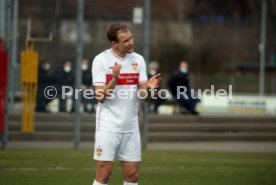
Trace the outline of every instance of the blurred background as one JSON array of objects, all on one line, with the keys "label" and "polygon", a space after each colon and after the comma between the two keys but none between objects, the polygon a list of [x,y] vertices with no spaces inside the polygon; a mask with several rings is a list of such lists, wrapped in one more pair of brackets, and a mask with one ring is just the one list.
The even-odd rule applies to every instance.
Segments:
[{"label": "blurred background", "polygon": [[[200,0],[174,0],[170,1],[162,0],[156,0],[151,2],[150,51],[149,62],[153,60],[158,61],[165,82],[169,73],[177,68],[180,60],[187,59],[190,64],[190,72],[193,77],[193,88],[207,88],[212,84],[222,87],[230,83],[234,85],[234,92],[241,93],[259,93],[259,72],[260,54],[259,50],[262,16],[262,0],[234,0],[230,1],[214,0],[210,1]],[[50,32],[53,36],[50,42],[36,42],[35,44],[40,60],[49,60],[52,71],[65,60],[71,60],[75,65],[75,51],[77,35],[76,21],[77,13],[77,1],[47,0],[20,0],[18,6],[18,51],[24,50],[25,44],[28,20],[31,20],[31,37],[48,38]],[[139,10],[143,10],[144,0],[122,1],[97,0],[84,2],[84,26],[82,35],[84,40],[84,51],[83,56],[91,62],[96,54],[110,46],[106,38],[106,29],[112,22],[125,22],[133,32],[135,40],[135,50],[143,55],[143,22],[134,17],[139,15]],[[266,70],[265,87],[266,94],[276,94],[275,80],[276,50],[275,25],[276,3],[272,0],[267,0],[266,38],[265,65]],[[19,72],[15,74],[17,79],[15,84],[16,90],[19,90]],[[15,70],[20,71],[19,59],[15,64]],[[6,35],[9,39],[12,36],[9,31]]]},{"label": "blurred background", "polygon": [[[127,24],[134,36],[135,46],[135,51],[143,55],[148,65],[157,67],[163,76],[162,87],[170,92],[164,101],[150,102],[141,107],[141,128],[146,136],[143,140],[151,142],[224,141],[276,141],[276,35],[276,0],[270,0],[164,0],[145,1],[139,0],[95,0],[91,1],[59,0],[2,0],[0,6],[1,52],[8,55],[1,54],[2,60],[1,66],[2,70],[1,93],[7,95],[1,96],[2,126],[2,133],[5,143],[9,139],[13,141],[73,141],[77,142],[93,140],[95,112],[97,105],[95,100],[88,100],[73,101],[71,93],[64,101],[60,99],[60,94],[54,99],[46,99],[44,95],[44,89],[49,86],[54,86],[60,93],[61,85],[67,85],[84,89],[92,89],[91,78],[91,67],[93,59],[100,52],[111,46],[106,37],[106,31],[109,25],[115,22],[122,22]],[[189,63],[189,87],[196,90],[210,89],[213,84],[215,89],[223,89],[232,93],[233,98],[226,97],[221,99],[211,96],[203,96],[194,108],[195,114],[190,115],[189,109],[176,101],[168,84],[171,74],[179,69],[179,64],[182,60]],[[34,82],[24,81],[26,74],[33,74]],[[25,59],[22,53],[29,49],[36,54],[27,54]],[[32,95],[26,95],[28,87],[33,87]],[[83,17],[83,22],[78,22],[77,16]],[[27,102],[29,96],[34,100]],[[24,65],[33,67],[26,69]],[[5,70],[8,74],[5,79]],[[77,34],[80,29],[82,34]],[[3,65],[6,60],[8,65]],[[37,62],[27,62],[33,60]],[[80,125],[80,116],[82,120]]]},{"label": "blurred background", "polygon": [[[150,185],[158,184],[231,185],[276,185],[276,13],[276,0],[0,0],[0,132],[1,146],[0,155],[0,183],[10,185],[38,185],[50,185],[91,184],[96,173],[95,162],[92,158],[97,104],[95,99],[84,99],[81,92],[79,100],[74,100],[75,93],[68,89],[65,98],[60,98],[63,85],[82,90],[93,90],[91,67],[94,56],[111,47],[106,37],[106,30],[113,22],[122,22],[128,25],[134,37],[135,51],[143,56],[148,66],[148,76],[162,72],[162,84],[159,92],[164,89],[162,96],[166,98],[140,102],[139,119],[143,148],[143,158],[139,183]],[[119,163],[114,163],[114,171],[109,184],[122,184],[122,175]],[[177,99],[175,95],[176,86],[186,87],[189,99]],[[194,92],[203,96],[191,99]],[[211,91],[219,92],[221,96],[215,96]],[[45,93],[52,96],[45,98]]]}]

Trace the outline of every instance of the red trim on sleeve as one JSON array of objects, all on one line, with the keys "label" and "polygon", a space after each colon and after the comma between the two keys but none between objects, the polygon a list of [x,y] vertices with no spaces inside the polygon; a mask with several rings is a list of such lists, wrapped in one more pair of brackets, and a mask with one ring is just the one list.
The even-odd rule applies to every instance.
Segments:
[{"label": "red trim on sleeve", "polygon": [[143,83],[147,83],[147,80],[146,80],[139,82],[139,84]]},{"label": "red trim on sleeve", "polygon": [[107,84],[100,82],[97,82],[93,83],[93,86],[105,86]]}]

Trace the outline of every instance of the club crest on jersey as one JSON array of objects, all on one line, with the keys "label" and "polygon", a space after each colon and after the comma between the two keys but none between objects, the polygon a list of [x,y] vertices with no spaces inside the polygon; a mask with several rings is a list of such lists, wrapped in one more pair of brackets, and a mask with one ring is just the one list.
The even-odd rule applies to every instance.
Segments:
[{"label": "club crest on jersey", "polygon": [[132,67],[134,71],[137,71],[138,69],[138,63],[134,61],[132,63]]},{"label": "club crest on jersey", "polygon": [[99,145],[96,150],[96,153],[98,157],[101,157],[103,151],[101,147]]}]

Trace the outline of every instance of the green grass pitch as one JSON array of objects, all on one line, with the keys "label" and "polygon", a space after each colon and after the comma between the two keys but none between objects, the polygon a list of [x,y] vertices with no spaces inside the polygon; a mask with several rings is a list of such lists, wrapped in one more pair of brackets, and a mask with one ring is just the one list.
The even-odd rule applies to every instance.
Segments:
[{"label": "green grass pitch", "polygon": [[[242,153],[225,153],[203,152],[164,151],[150,151],[148,150],[143,152],[143,159],[139,184],[142,185],[232,185],[276,185],[276,154]],[[5,185],[91,185],[95,175],[95,163],[92,159],[92,151],[86,150],[6,150],[0,152],[0,184]],[[122,185],[123,179],[120,164],[116,161],[109,185]]]}]

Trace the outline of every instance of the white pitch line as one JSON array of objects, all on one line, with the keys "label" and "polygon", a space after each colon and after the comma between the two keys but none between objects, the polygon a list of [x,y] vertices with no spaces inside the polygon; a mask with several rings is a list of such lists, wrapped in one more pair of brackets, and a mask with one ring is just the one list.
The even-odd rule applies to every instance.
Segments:
[{"label": "white pitch line", "polygon": [[[67,167],[58,166],[56,167],[38,168],[34,168],[30,167],[29,168],[25,167],[13,168],[0,168],[0,171],[27,171],[25,172],[32,171],[60,171],[81,170],[96,170],[96,168],[94,167],[75,167],[77,168]],[[145,167],[141,167],[141,170],[162,170],[179,169],[186,169],[191,167],[189,166],[179,166],[175,167],[161,166],[147,166]],[[120,167],[115,167],[112,169],[119,170],[122,168]],[[196,166],[192,168],[203,168],[203,166]]]}]

